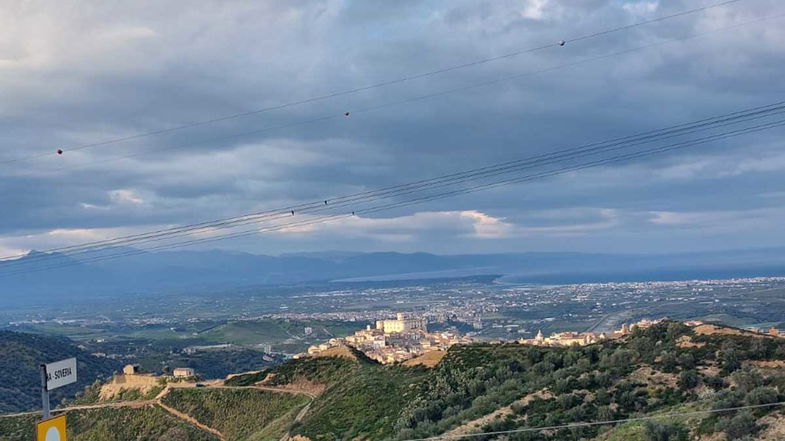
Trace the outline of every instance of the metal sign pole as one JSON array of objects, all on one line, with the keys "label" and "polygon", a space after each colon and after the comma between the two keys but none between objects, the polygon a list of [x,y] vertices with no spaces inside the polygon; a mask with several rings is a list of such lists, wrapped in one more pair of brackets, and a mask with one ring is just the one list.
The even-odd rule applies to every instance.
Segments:
[{"label": "metal sign pole", "polygon": [[47,385],[47,372],[45,364],[41,364],[41,384],[42,388],[41,392],[42,404],[42,411],[43,419],[45,420],[50,418],[50,404],[49,393]]}]

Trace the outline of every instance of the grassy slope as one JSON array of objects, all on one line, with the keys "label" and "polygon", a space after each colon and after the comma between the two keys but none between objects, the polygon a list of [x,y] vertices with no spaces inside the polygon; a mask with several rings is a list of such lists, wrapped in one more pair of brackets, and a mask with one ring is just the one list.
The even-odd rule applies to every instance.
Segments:
[{"label": "grassy slope", "polygon": [[353,439],[357,437],[378,440],[384,439],[394,434],[394,425],[401,411],[413,396],[410,386],[424,378],[423,368],[404,368],[395,366],[389,367],[366,365],[359,368],[345,381],[338,382],[329,387],[313,404],[309,413],[299,426],[292,432],[304,435],[313,440],[333,440],[337,434],[340,439]]},{"label": "grassy slope", "polygon": [[8,417],[0,417],[0,440],[7,441],[35,441],[35,423],[40,419],[40,415],[32,415],[30,416]]},{"label": "grassy slope", "polygon": [[625,424],[612,428],[603,434],[597,437],[595,441],[648,441],[644,423],[640,422],[634,422]]},{"label": "grassy slope", "polygon": [[301,407],[295,407],[285,414],[267,424],[264,428],[250,435],[246,441],[260,441],[279,440],[286,434],[287,434],[297,416],[301,412]]},{"label": "grassy slope", "polygon": [[[147,407],[142,409],[112,408],[68,412],[68,440],[73,441],[134,441],[138,440],[153,441],[217,441],[216,437],[198,430],[174,417],[157,407]],[[0,438],[4,441],[35,441],[34,428],[38,416],[24,416],[26,417],[0,418]]]},{"label": "grassy slope", "polygon": [[397,366],[382,366],[368,359],[361,354],[356,354],[359,359],[353,360],[343,357],[329,357],[307,358],[292,361],[259,374],[233,379],[234,384],[249,384],[264,379],[269,374],[273,374],[267,384],[274,386],[282,386],[304,380],[325,385],[326,389],[319,395],[302,421],[293,428],[292,433],[304,435],[313,440],[353,439],[358,436],[367,439],[384,439],[394,434],[394,424],[400,412],[412,397],[412,385],[423,379],[427,370],[423,368],[408,368]]},{"label": "grassy slope", "polygon": [[163,399],[166,404],[193,417],[198,421],[219,431],[232,441],[238,441],[254,439],[254,434],[265,429],[266,426],[294,410],[299,409],[310,401],[306,396],[286,393],[279,393],[250,389],[237,390],[231,389],[174,389]]}]

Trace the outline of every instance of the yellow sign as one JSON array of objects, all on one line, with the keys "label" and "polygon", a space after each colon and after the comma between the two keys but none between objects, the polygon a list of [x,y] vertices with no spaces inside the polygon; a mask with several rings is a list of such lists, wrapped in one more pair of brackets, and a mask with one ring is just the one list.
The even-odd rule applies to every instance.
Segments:
[{"label": "yellow sign", "polygon": [[66,415],[63,414],[40,422],[36,426],[37,436],[36,441],[66,441]]}]

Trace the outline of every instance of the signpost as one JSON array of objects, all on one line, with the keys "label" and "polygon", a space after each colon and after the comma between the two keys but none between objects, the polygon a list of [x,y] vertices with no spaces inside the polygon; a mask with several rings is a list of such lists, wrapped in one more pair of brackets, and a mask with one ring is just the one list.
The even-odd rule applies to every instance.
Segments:
[{"label": "signpost", "polygon": [[50,415],[50,406],[49,391],[61,387],[77,382],[77,366],[76,357],[55,362],[41,365],[42,403],[42,413],[43,419],[36,425],[37,441],[66,441],[66,417],[64,414],[53,418]]},{"label": "signpost", "polygon": [[76,357],[44,365],[47,381],[46,386],[47,390],[52,390],[76,382],[77,380]]}]

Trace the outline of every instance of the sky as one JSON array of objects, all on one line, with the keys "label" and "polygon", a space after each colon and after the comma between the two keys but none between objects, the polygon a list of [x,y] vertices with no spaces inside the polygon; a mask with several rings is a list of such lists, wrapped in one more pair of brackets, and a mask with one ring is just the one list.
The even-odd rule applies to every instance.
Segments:
[{"label": "sky", "polygon": [[[376,0],[59,2],[8,0],[0,6],[0,257],[321,200],[530,156],[785,100],[781,79],[785,66],[785,18],[757,19],[785,14],[778,0],[742,0],[722,7],[572,43],[570,39],[719,1],[523,0],[380,1]],[[785,246],[785,154],[782,128],[715,143],[383,212],[200,245],[265,254],[328,250],[457,253],[552,251],[659,253]],[[311,98],[562,41],[566,44],[410,81],[206,125],[77,150],[81,146]],[[426,99],[414,98],[516,75],[521,77]],[[579,60],[643,47],[651,47],[576,65]]]}]

